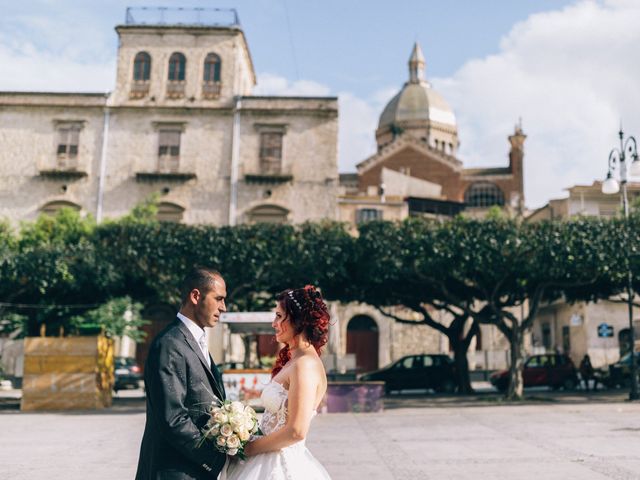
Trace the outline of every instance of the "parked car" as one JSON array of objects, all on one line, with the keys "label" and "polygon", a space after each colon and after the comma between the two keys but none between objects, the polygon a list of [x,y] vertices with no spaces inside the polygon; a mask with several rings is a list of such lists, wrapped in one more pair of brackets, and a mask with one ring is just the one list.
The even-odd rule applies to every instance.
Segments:
[{"label": "parked car", "polygon": [[435,354],[408,355],[381,369],[360,375],[358,379],[362,381],[384,381],[386,394],[395,390],[412,389],[432,389],[438,392],[452,392],[456,389],[455,372],[455,367],[451,358],[446,355]]},{"label": "parked car", "polygon": [[117,357],[114,359],[115,375],[114,391],[139,388],[142,378],[141,369],[134,358],[122,357]]},{"label": "parked car", "polygon": [[[630,372],[631,362],[631,356],[629,352],[621,357],[619,361],[609,365],[607,370],[601,371],[600,372],[601,383],[610,388],[622,387],[627,388],[630,386],[631,376]],[[640,370],[640,352],[635,352],[635,359],[638,370]]]},{"label": "parked car", "polygon": [[[548,386],[555,389],[562,388],[569,390],[574,389],[578,384],[578,377],[577,370],[571,359],[567,355],[559,354],[543,354],[529,357],[524,364],[523,375],[524,387],[544,386]],[[494,372],[490,377],[490,381],[495,388],[502,392],[507,390],[509,383],[509,370]]]}]

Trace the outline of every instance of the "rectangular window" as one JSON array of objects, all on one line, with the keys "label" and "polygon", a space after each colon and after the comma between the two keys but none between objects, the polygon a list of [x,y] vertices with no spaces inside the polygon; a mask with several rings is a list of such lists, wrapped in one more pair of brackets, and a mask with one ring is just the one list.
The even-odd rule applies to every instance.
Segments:
[{"label": "rectangular window", "polygon": [[263,173],[267,173],[276,174],[281,172],[282,164],[282,156],[283,134],[282,132],[264,132],[260,134],[260,159],[261,169]]},{"label": "rectangular window", "polygon": [[356,213],[356,223],[358,224],[369,221],[378,220],[382,220],[383,214],[382,210],[376,209],[358,209]]},{"label": "rectangular window", "polygon": [[57,157],[58,161],[58,168],[73,168],[77,167],[77,159],[79,148],[79,137],[81,126],[73,124],[74,125],[62,125],[58,127]]},{"label": "rectangular window", "polygon": [[159,146],[158,150],[159,166],[159,172],[177,172],[179,168],[180,152],[180,144],[181,130],[159,130]]}]

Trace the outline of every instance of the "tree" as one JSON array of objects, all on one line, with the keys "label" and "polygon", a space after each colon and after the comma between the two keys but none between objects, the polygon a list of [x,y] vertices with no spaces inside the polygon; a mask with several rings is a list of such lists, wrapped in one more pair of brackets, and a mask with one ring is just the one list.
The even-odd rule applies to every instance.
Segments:
[{"label": "tree", "polygon": [[[388,310],[395,305],[401,305],[418,314],[421,323],[436,329],[449,338],[459,373],[459,391],[470,391],[466,355],[472,337],[477,333],[479,324],[494,324],[509,341],[511,356],[509,398],[522,397],[522,368],[524,360],[524,337],[530,331],[541,301],[580,294],[580,298],[601,298],[619,290],[620,282],[619,263],[619,225],[608,221],[580,219],[572,222],[548,222],[529,225],[505,218],[474,220],[460,217],[441,224],[418,219],[410,219],[401,223],[373,222],[361,226],[358,241],[358,272],[354,297],[376,306],[389,316],[404,323],[413,321]],[[452,318],[448,324],[435,319],[432,313],[435,308],[447,311]]]},{"label": "tree", "polygon": [[79,316],[75,316],[70,319],[70,324],[78,334],[103,334],[109,338],[123,337],[127,336],[135,342],[140,342],[144,339],[145,333],[140,329],[149,322],[142,319],[141,312],[142,308],[142,304],[135,302],[129,297],[114,298],[96,308],[88,311],[84,314]]},{"label": "tree", "polygon": [[[522,371],[524,360],[524,337],[530,331],[542,301],[554,300],[566,295],[570,296],[580,292],[582,298],[603,298],[620,289],[620,270],[610,265],[620,265],[619,226],[615,221],[579,218],[568,222],[544,222],[533,224],[521,224],[511,220],[489,221],[453,221],[451,243],[458,252],[452,252],[451,260],[457,283],[473,292],[475,303],[482,305],[480,311],[468,307],[467,312],[480,323],[493,324],[507,337],[510,347],[510,378],[507,396],[514,399],[521,398],[523,393]],[[455,301],[456,291],[448,291],[447,296]],[[516,313],[520,308],[523,315]]]},{"label": "tree", "polygon": [[[368,303],[376,307],[385,315],[403,324],[423,324],[435,329],[447,337],[453,350],[456,367],[458,393],[471,393],[467,353],[470,343],[479,330],[478,323],[468,311],[473,308],[474,296],[470,289],[460,287],[449,259],[452,246],[443,235],[443,231],[448,228],[448,224],[442,225],[421,219],[409,219],[401,223],[381,222],[369,222],[360,226],[357,244],[357,266],[352,295],[353,299]],[[450,321],[442,321],[433,316],[436,310],[444,310],[451,315]],[[401,306],[413,312],[419,319],[411,319],[393,307]],[[455,299],[448,293],[453,291],[457,294]]]}]

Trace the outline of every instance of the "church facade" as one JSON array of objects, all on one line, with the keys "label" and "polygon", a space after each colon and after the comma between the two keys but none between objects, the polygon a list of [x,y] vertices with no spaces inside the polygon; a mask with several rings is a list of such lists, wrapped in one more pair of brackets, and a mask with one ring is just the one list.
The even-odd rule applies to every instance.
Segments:
[{"label": "church facade", "polygon": [[357,175],[341,175],[340,219],[356,223],[371,218],[396,219],[411,215],[450,217],[464,211],[467,215],[482,216],[493,206],[499,207],[512,216],[522,215],[524,210],[523,165],[525,135],[519,125],[508,139],[511,147],[507,166],[484,168],[466,168],[457,156],[459,141],[455,114],[443,97],[435,91],[425,77],[425,59],[420,47],[416,42],[409,60],[409,78],[400,91],[388,103],[381,114],[376,132],[377,152],[357,164]]},{"label": "church facade", "polygon": [[[436,92],[425,77],[425,59],[420,47],[416,42],[409,58],[409,78],[402,88],[387,104],[381,113],[375,135],[378,150],[357,165],[357,173],[341,174],[341,190],[338,202],[340,219],[352,225],[355,234],[357,224],[371,220],[400,220],[412,216],[442,219],[461,214],[481,218],[494,206],[511,216],[521,216],[524,210],[523,165],[525,135],[519,125],[508,139],[511,146],[506,166],[483,168],[465,168],[458,154],[459,140],[455,114],[443,97]],[[382,366],[405,355],[425,353],[445,353],[450,350],[445,336],[428,326],[399,324],[378,310],[362,303],[337,306],[340,323],[342,352],[353,355],[351,359],[360,370],[368,370]],[[508,361],[507,355],[508,343],[501,333],[492,326],[481,325],[479,334],[472,342],[468,357],[472,368],[489,369],[504,368]],[[452,320],[445,311],[432,311],[433,316],[441,323],[447,324]],[[412,312],[395,311],[401,317],[418,319]]]}]

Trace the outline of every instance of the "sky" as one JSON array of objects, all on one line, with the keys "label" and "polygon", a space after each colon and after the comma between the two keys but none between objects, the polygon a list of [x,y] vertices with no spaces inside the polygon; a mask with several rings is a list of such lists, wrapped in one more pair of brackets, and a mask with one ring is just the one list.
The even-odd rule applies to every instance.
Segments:
[{"label": "sky", "polygon": [[640,0],[396,0],[262,0],[204,1],[38,0],[0,0],[0,91],[110,91],[114,88],[117,39],[114,26],[124,23],[126,7],[149,6],[236,8],[248,42],[258,79],[255,94],[334,96],[339,97],[339,171],[355,171],[355,165],[375,152],[375,131],[382,109],[409,77],[407,62],[414,42],[419,42],[426,58],[426,78],[451,106],[458,120],[459,157],[467,167],[508,165],[508,137],[520,120],[525,134],[525,198],[528,208],[539,208],[550,199],[566,196],[565,189],[577,184],[589,184],[606,176],[608,152],[618,145],[617,133],[622,123],[626,135],[640,135],[640,66],[638,50],[640,43]]}]

